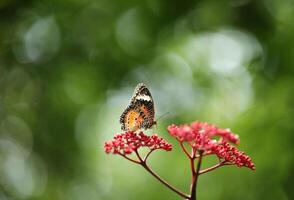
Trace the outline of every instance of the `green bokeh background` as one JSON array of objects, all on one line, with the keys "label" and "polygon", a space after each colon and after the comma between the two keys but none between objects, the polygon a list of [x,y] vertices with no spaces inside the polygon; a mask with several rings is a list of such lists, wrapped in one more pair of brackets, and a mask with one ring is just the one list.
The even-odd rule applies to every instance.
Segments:
[{"label": "green bokeh background", "polygon": [[[294,78],[294,4],[292,0],[200,0],[196,1],[188,0],[144,0],[140,1],[128,0],[115,1],[101,0],[53,0],[49,1],[35,0],[20,1],[16,0],[0,0],[0,200],[32,199],[37,200],[94,200],[180,199],[177,195],[169,191],[141,168],[119,157],[105,154],[103,148],[104,141],[111,139],[116,132],[120,132],[119,116],[126,106],[136,84],[142,81],[149,86],[155,102],[157,118],[165,113],[170,113],[158,121],[158,126],[148,132],[156,132],[174,145],[173,152],[155,152],[150,159],[150,164],[161,176],[183,191],[188,192],[190,179],[188,162],[173,139],[167,133],[166,126],[172,123],[188,123],[196,120],[207,121],[223,128],[231,128],[233,132],[239,134],[241,141],[239,148],[252,157],[256,165],[256,171],[231,166],[222,168],[200,177],[198,191],[199,200],[213,200],[294,199],[293,185],[294,173],[293,145],[294,137]],[[213,164],[216,160],[205,160],[205,167]]]}]

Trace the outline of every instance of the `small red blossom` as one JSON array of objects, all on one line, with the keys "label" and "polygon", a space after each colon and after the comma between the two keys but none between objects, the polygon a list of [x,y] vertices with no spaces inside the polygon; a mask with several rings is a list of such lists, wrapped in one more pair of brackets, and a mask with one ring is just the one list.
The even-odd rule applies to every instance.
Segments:
[{"label": "small red blossom", "polygon": [[140,148],[143,147],[147,147],[151,150],[162,149],[162,150],[171,151],[172,149],[172,145],[168,143],[162,138],[155,134],[148,136],[141,132],[138,134],[132,131],[127,131],[127,132],[120,134],[116,134],[113,139],[113,140],[106,142],[105,141],[104,149],[106,153],[119,154],[125,155],[130,154],[134,151],[136,151]]},{"label": "small red blossom", "polygon": [[239,139],[238,135],[234,134],[229,130],[231,129],[225,129],[217,128],[217,127],[206,122],[201,122],[197,121],[195,122],[194,122],[190,125],[183,125],[177,126],[173,124],[169,126],[168,125],[168,130],[171,135],[181,141],[192,142],[190,141],[195,141],[197,137],[205,138],[206,137],[211,138],[219,136],[223,140],[231,142],[235,144],[239,144]]},{"label": "small red blossom", "polygon": [[234,164],[240,167],[244,166],[254,170],[255,167],[250,157],[244,154],[245,153],[240,151],[235,147],[230,145],[228,142],[235,144],[239,144],[239,137],[235,134],[230,131],[230,129],[222,129],[210,124],[206,122],[200,122],[196,121],[189,125],[183,125],[177,126],[173,124],[173,125],[168,126],[168,130],[171,136],[175,137],[179,142],[188,142],[196,153],[197,150],[202,152],[204,155],[211,154],[216,154],[219,158],[224,159],[227,163]]},{"label": "small red blossom", "polygon": [[220,158],[224,159],[225,161],[236,165],[239,167],[245,166],[253,170],[255,170],[255,166],[250,157],[243,152],[238,150],[236,147],[230,145],[229,143],[225,142],[221,142],[220,144],[216,145],[212,148],[214,153]]},{"label": "small red blossom", "polygon": [[185,141],[189,142],[194,140],[196,138],[196,134],[193,129],[189,126],[187,125],[183,125],[179,127],[173,124],[169,126],[168,125],[168,130],[171,135],[181,141]]}]

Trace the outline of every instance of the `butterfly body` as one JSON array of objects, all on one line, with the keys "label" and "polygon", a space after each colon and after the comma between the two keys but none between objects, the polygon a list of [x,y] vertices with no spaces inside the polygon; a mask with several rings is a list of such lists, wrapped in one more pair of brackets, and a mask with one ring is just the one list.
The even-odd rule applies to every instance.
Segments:
[{"label": "butterfly body", "polygon": [[133,95],[128,106],[125,110],[120,117],[121,129],[125,131],[135,131],[139,129],[148,129],[152,127],[152,126],[157,123],[154,121],[154,114],[155,116],[154,107],[154,103],[150,92],[144,83],[139,83],[136,87]]}]

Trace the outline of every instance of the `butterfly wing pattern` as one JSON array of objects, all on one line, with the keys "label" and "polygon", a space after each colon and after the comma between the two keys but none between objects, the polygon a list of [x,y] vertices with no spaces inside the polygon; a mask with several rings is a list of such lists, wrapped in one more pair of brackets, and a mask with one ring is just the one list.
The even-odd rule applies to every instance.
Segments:
[{"label": "butterfly wing pattern", "polygon": [[139,83],[136,87],[135,89],[129,105],[125,110],[120,117],[121,129],[125,131],[135,131],[139,129],[146,129],[150,128],[156,123],[154,120],[154,105],[152,97],[150,92],[145,84],[141,83]]}]

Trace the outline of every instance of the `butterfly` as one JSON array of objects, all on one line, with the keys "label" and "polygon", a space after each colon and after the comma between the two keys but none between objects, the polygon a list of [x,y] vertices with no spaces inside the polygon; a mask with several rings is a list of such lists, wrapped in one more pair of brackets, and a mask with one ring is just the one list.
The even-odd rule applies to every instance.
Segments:
[{"label": "butterfly", "polygon": [[154,119],[155,112],[154,109],[154,104],[153,99],[149,90],[145,84],[143,83],[139,83],[136,87],[130,101],[130,103],[128,106],[121,115],[120,118],[121,129],[125,131],[135,131],[139,129],[146,129],[144,130],[151,128],[156,122]]}]

